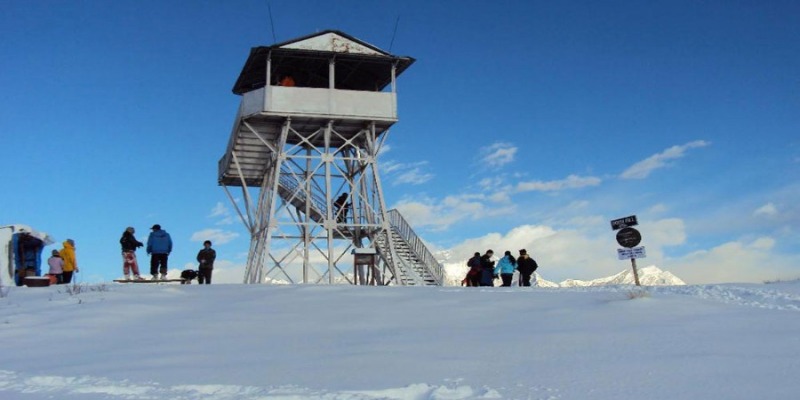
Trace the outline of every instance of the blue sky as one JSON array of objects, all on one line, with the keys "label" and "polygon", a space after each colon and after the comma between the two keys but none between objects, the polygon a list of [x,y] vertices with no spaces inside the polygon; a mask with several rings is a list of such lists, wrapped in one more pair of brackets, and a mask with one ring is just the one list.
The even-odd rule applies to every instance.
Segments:
[{"label": "blue sky", "polygon": [[[221,261],[217,272],[223,280],[239,281],[250,241],[215,178],[240,98],[230,92],[251,47],[281,42],[326,29],[338,29],[392,53],[418,59],[398,81],[400,120],[391,131],[381,162],[388,205],[399,209],[434,250],[448,250],[454,263],[475,251],[528,249],[542,266],[541,273],[549,280],[598,278],[630,267],[618,258],[609,220],[637,214],[648,257],[640,265],[655,264],[691,283],[792,279],[800,277],[800,39],[800,4],[790,1],[670,2],[501,2],[459,1],[357,2],[271,1],[272,27],[266,1],[12,1],[3,3],[0,19],[0,133],[6,195],[0,198],[0,225],[22,223],[47,232],[59,241],[74,238],[84,280],[112,279],[121,275],[118,239],[126,226],[134,226],[141,241],[156,222],[172,235],[175,245],[170,267],[180,269],[193,262],[203,240],[213,239]],[[140,265],[148,264],[143,250],[139,252]]]}]

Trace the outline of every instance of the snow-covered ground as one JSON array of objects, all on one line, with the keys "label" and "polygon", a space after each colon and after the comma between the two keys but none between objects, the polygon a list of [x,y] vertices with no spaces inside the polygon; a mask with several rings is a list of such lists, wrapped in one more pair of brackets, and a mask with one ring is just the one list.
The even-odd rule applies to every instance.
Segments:
[{"label": "snow-covered ground", "polygon": [[42,288],[3,288],[6,297],[0,298],[0,399],[190,399],[194,400],[273,399],[637,399],[797,399],[800,389],[800,281],[762,285],[750,284],[650,287],[642,298],[632,286],[566,288],[367,287],[295,285],[252,285],[96,284],[79,286],[81,293],[70,294],[65,286]]}]

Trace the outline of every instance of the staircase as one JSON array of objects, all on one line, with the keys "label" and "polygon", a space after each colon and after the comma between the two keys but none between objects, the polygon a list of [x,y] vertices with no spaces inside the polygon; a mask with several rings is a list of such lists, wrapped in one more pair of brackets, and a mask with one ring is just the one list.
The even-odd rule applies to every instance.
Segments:
[{"label": "staircase", "polygon": [[[280,195],[283,200],[291,204],[299,211],[305,212],[306,208],[306,191],[301,187],[298,178],[287,171],[280,174],[278,189]],[[311,204],[309,211],[309,217],[316,222],[322,222],[326,216],[326,200],[320,196],[315,194],[312,187]]]},{"label": "staircase", "polygon": [[395,250],[393,255],[387,243],[387,234],[381,235],[376,239],[376,246],[385,257],[387,263],[393,266],[398,275],[398,279],[402,285],[427,286],[442,286],[444,279],[444,271],[442,265],[437,261],[396,208],[388,211],[391,227],[390,233]]},{"label": "staircase", "polygon": [[[397,278],[401,285],[426,286],[442,286],[444,279],[444,271],[442,266],[438,263],[422,241],[416,234],[407,222],[397,210],[393,209],[388,212],[391,227],[389,232],[395,252],[391,252],[386,231],[374,238],[375,245],[390,268],[397,274]],[[300,187],[300,183],[297,177],[289,173],[285,173],[280,175],[278,191],[282,199],[291,204],[300,212],[306,213],[306,192]],[[312,187],[311,204],[309,211],[309,217],[316,222],[322,222],[326,216],[326,200],[315,193]],[[349,230],[344,230],[347,235]]]}]

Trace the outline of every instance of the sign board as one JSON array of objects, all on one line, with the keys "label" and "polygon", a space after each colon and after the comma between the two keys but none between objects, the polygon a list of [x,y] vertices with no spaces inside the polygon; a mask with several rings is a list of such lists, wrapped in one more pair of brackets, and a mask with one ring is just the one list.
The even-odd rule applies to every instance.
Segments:
[{"label": "sign board", "polygon": [[626,227],[617,232],[616,239],[619,245],[623,247],[632,248],[638,245],[641,241],[642,237],[638,230],[634,229],[635,228]]},{"label": "sign board", "polygon": [[621,260],[629,259],[646,258],[646,254],[645,247],[641,245],[641,247],[628,248],[622,249],[617,249],[618,254],[618,258]]},{"label": "sign board", "polygon": [[354,265],[376,265],[376,260],[377,250],[374,248],[357,248],[350,251],[354,256]]},{"label": "sign board", "polygon": [[638,225],[638,223],[636,215],[630,216],[618,219],[612,220],[611,223],[612,230],[616,230],[621,229],[627,227]]}]

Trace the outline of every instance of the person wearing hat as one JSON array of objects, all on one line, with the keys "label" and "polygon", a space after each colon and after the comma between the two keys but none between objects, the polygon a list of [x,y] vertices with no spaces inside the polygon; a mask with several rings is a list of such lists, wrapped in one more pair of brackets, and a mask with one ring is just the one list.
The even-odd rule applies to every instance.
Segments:
[{"label": "person wearing hat", "polygon": [[151,227],[152,231],[149,236],[147,241],[146,250],[147,254],[151,256],[150,267],[151,279],[155,280],[159,278],[158,274],[160,271],[160,279],[165,280],[167,276],[168,264],[168,257],[172,250],[172,241],[170,235],[164,230],[162,230],[160,224],[156,224]]},{"label": "person wearing hat", "polygon": [[215,250],[211,248],[212,243],[209,239],[204,242],[204,248],[200,250],[197,256],[197,261],[199,262],[198,273],[198,284],[210,284],[213,270],[213,266],[216,256]]},{"label": "person wearing hat", "polygon": [[73,239],[68,239],[62,243],[62,248],[59,252],[61,257],[63,260],[63,271],[62,275],[64,284],[70,284],[74,273],[80,272],[76,261],[75,248],[75,243]]},{"label": "person wearing hat", "polygon": [[48,275],[55,277],[56,282],[54,283],[59,284],[63,283],[63,270],[64,262],[60,255],[59,251],[54,249],[51,254],[51,256],[48,260],[49,270]]},{"label": "person wearing hat", "polygon": [[133,227],[127,227],[123,233],[120,242],[122,251],[123,265],[123,274],[125,280],[129,280],[131,271],[133,274],[133,279],[138,280],[142,279],[140,275],[138,263],[135,252],[138,247],[142,247],[143,243],[139,242],[134,236],[135,230]]},{"label": "person wearing hat", "polygon": [[[535,260],[530,257],[525,249],[521,249],[519,252],[519,256],[517,259],[517,268],[520,273],[519,286],[531,286],[531,277],[534,273],[538,267],[538,265]],[[535,282],[535,276],[534,278],[534,284]]]}]

